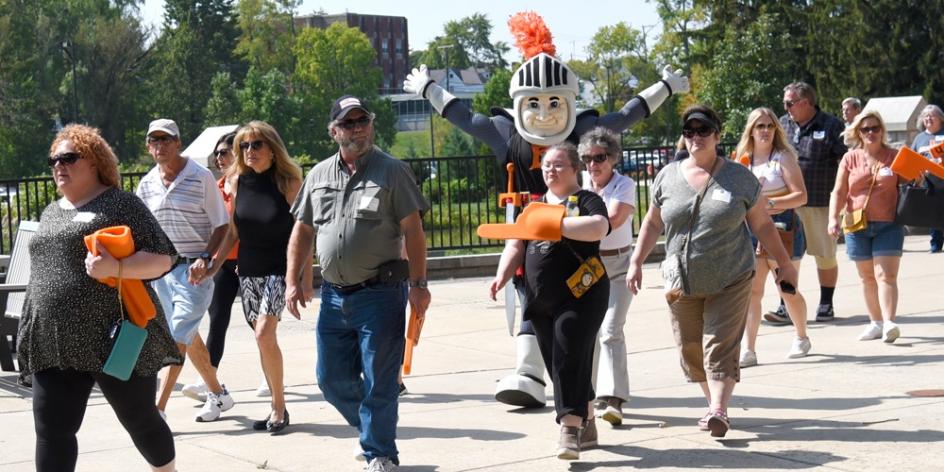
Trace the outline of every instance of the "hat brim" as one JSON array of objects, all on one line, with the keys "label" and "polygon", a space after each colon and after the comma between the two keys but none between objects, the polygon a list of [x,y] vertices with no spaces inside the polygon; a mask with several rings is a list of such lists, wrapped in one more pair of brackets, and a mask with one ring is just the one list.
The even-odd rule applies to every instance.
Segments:
[{"label": "hat brim", "polygon": [[164,127],[154,127],[148,131],[147,136],[151,136],[154,132],[161,131],[169,135],[176,137],[178,137],[178,134],[172,130],[168,128]]},{"label": "hat brim", "polygon": [[717,132],[719,131],[718,124],[714,122],[711,118],[704,114],[699,112],[694,112],[687,117],[683,125],[687,125],[690,121],[697,121],[708,126],[713,130]]},{"label": "hat brim", "polygon": [[362,106],[353,105],[349,107],[342,109],[334,119],[335,120],[339,120],[345,118],[347,114],[354,110],[360,110],[369,115],[372,113],[368,109]]}]

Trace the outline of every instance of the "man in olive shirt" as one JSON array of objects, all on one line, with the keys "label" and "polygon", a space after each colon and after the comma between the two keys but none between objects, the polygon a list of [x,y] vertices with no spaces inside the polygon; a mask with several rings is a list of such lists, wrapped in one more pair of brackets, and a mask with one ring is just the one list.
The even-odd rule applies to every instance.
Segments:
[{"label": "man in olive shirt", "polygon": [[[357,97],[343,96],[332,105],[328,132],[339,145],[339,152],[316,165],[307,176],[292,209],[297,220],[289,242],[286,284],[289,311],[294,314],[312,298],[309,258],[316,233],[319,263],[322,269],[321,303],[317,329],[317,379],[324,396],[360,434],[360,447],[371,471],[391,471],[399,462],[395,442],[398,413],[398,375],[404,350],[406,300],[419,316],[424,316],[431,299],[426,284],[426,244],[420,215],[430,207],[420,193],[410,167],[373,146],[373,115]],[[401,244],[405,244],[408,263],[400,260]]]},{"label": "man in olive shirt", "polygon": [[[794,82],[784,88],[783,106],[786,114],[780,117],[780,122],[785,131],[788,141],[796,149],[808,196],[806,205],[796,210],[804,228],[807,244],[807,253],[815,257],[821,291],[820,301],[816,311],[816,322],[832,321],[834,317],[833,297],[838,277],[838,263],[836,257],[837,241],[827,232],[829,198],[834,186],[839,163],[847,149],[843,142],[842,134],[845,128],[839,119],[820,110],[817,104],[816,90],[805,82]],[[787,324],[790,320],[781,301],[780,307],[775,311],[765,314],[764,318],[770,322]]]}]

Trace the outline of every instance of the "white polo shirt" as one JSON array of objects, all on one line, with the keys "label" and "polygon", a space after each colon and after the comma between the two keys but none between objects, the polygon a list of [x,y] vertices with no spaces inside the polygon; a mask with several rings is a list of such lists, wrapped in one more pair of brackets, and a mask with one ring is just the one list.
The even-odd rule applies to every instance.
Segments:
[{"label": "white polo shirt", "polygon": [[[628,204],[636,208],[636,185],[633,179],[614,171],[613,176],[599,195],[604,201],[608,209],[618,202]],[[633,222],[634,214],[632,212],[623,225],[611,231],[600,243],[600,250],[607,250],[620,249],[632,244],[633,240]],[[593,191],[590,176],[587,171],[582,171],[583,189]]]},{"label": "white polo shirt", "polygon": [[213,230],[229,223],[229,217],[216,182],[211,172],[206,168],[187,158],[187,163],[169,187],[165,187],[158,166],[153,167],[141,180],[136,191],[137,196],[141,198],[156,218],[160,225],[174,245],[179,255],[185,257],[197,257],[205,250]]}]

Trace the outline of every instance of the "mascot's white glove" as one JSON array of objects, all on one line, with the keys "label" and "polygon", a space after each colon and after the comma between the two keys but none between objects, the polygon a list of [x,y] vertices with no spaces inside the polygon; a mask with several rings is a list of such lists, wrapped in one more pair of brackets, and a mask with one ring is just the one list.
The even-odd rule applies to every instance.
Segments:
[{"label": "mascot's white glove", "polygon": [[441,115],[446,106],[457,98],[437,84],[430,78],[427,67],[424,63],[418,69],[414,68],[404,81],[403,85],[404,91],[428,99],[430,103]]},{"label": "mascot's white glove", "polygon": [[673,72],[671,66],[666,65],[662,72],[662,80],[670,89],[671,94],[686,93],[690,91],[689,79],[681,74],[684,72],[680,69],[678,69]]},{"label": "mascot's white glove", "polygon": [[642,91],[639,96],[646,104],[650,114],[655,112],[658,107],[670,96],[675,93],[686,93],[690,90],[689,81],[687,77],[681,75],[682,71],[680,69],[673,72],[671,66],[664,66],[662,74],[663,79]]}]

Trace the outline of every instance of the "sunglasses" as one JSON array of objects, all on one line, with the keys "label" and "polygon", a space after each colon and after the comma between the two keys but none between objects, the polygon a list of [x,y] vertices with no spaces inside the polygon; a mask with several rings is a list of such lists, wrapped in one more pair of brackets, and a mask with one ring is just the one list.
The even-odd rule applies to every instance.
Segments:
[{"label": "sunglasses", "polygon": [[147,143],[150,144],[164,143],[165,142],[174,140],[174,137],[169,135],[164,135],[160,136],[147,136]]},{"label": "sunglasses", "polygon": [[213,153],[216,158],[219,158],[232,153],[232,149],[230,148],[227,148],[223,149],[217,150]]},{"label": "sunglasses", "polygon": [[799,98],[801,99],[793,100],[784,100],[783,104],[785,108],[791,108],[798,103],[806,99],[804,98]]},{"label": "sunglasses", "polygon": [[771,123],[766,123],[768,124],[755,124],[754,129],[760,130],[762,131],[775,129],[775,124]]},{"label": "sunglasses", "polygon": [[874,126],[870,127],[861,127],[860,130],[861,133],[864,134],[880,133],[883,129],[879,126]]},{"label": "sunglasses", "polygon": [[260,150],[265,142],[262,140],[255,140],[250,142],[246,141],[240,142],[239,147],[242,151],[247,151],[251,147],[252,149],[257,151]]},{"label": "sunglasses", "polygon": [[47,161],[49,167],[55,167],[56,164],[69,165],[73,164],[82,157],[77,153],[71,152],[66,153],[62,153],[54,155],[48,158]]},{"label": "sunglasses", "polygon": [[706,137],[711,136],[714,132],[713,128],[706,127],[700,127],[698,128],[687,128],[682,130],[682,133],[685,138],[693,138],[696,134],[701,137]]},{"label": "sunglasses", "polygon": [[352,130],[359,126],[366,126],[371,122],[371,118],[366,115],[362,117],[354,120],[347,120],[338,122],[338,127],[347,130]]},{"label": "sunglasses", "polygon": [[599,153],[601,154],[585,155],[581,156],[581,160],[586,164],[590,164],[592,162],[598,163],[598,164],[606,162],[608,159],[608,155],[605,153]]}]

